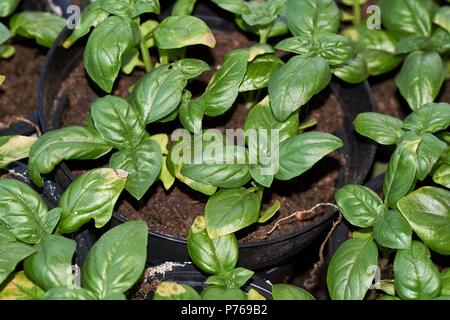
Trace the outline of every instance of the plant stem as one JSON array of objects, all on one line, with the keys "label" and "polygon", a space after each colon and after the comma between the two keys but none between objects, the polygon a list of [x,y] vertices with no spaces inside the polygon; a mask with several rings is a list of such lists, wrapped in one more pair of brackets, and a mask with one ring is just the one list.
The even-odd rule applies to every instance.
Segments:
[{"label": "plant stem", "polygon": [[270,30],[266,29],[264,29],[259,31],[259,44],[266,44],[268,40],[268,35],[269,37]]},{"label": "plant stem", "polygon": [[140,44],[140,48],[141,54],[143,58],[145,69],[147,73],[152,71],[153,69],[153,67],[149,51],[147,47],[145,45],[145,41],[141,40]]},{"label": "plant stem", "polygon": [[169,64],[169,51],[164,49],[159,49],[160,60],[160,64],[164,65]]},{"label": "plant stem", "polygon": [[355,25],[359,25],[361,22],[361,8],[360,4],[358,0],[356,0],[353,5],[354,23]]}]

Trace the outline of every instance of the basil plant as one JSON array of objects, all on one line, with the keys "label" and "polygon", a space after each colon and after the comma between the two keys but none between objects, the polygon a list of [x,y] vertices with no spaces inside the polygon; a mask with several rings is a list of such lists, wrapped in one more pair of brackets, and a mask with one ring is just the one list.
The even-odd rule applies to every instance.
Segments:
[{"label": "basil plant", "polygon": [[[208,234],[214,238],[227,235],[259,222],[264,223],[274,216],[281,205],[277,201],[267,211],[261,212],[261,203],[264,189],[270,187],[275,179],[285,181],[300,176],[324,157],[342,146],[342,140],[330,134],[312,131],[304,132],[312,123],[299,124],[299,110],[290,110],[287,118],[279,119],[274,111],[273,92],[277,93],[275,100],[284,92],[283,88],[271,89],[270,84],[285,64],[265,46],[257,45],[228,52],[222,65],[214,73],[206,89],[196,97],[190,90],[192,82],[210,68],[203,60],[180,57],[185,45],[203,44],[212,37],[207,28],[187,27],[183,19],[189,19],[203,25],[201,21],[191,16],[181,15],[192,11],[195,2],[176,2],[172,15],[156,26],[150,37],[159,49],[169,53],[169,58],[156,65],[131,87],[127,99],[110,95],[99,98],[91,104],[91,112],[84,126],[74,126],[61,129],[43,135],[31,148],[29,163],[30,178],[38,186],[43,186],[41,175],[50,173],[63,160],[85,160],[109,157],[109,167],[127,172],[128,177],[124,188],[139,201],[157,180],[161,180],[166,189],[170,189],[176,180],[210,197],[206,205],[205,215],[208,222]],[[116,67],[111,74],[102,68],[114,60],[104,59],[99,50],[106,50],[111,58],[109,43],[115,48],[125,39],[115,37],[127,35],[123,32],[110,32],[106,38],[103,32],[122,25],[127,28],[135,24],[135,11],[144,2],[114,1],[114,3],[128,3],[113,11],[109,5],[112,1],[100,0],[90,5],[83,13],[85,27],[75,31],[66,42],[78,37],[98,20],[88,18],[103,12],[104,17],[91,34],[85,52],[85,67],[94,66],[102,80],[108,79],[109,89],[119,71],[119,60],[113,63]],[[252,104],[243,129],[244,139],[239,145],[229,144],[225,135],[204,127],[207,119],[224,115],[233,107],[240,93],[264,91],[269,87],[269,95]],[[170,140],[167,134],[151,132],[156,123],[179,120],[184,130],[176,130]],[[252,134],[264,131],[268,134],[255,138]],[[105,38],[112,40],[105,44]],[[308,80],[307,87],[313,82]],[[222,159],[231,159],[231,163]]]},{"label": "basil plant", "polygon": [[[12,37],[17,36],[28,38],[35,39],[38,44],[45,47],[50,47],[66,24],[65,19],[46,12],[22,12],[14,14],[21,0],[2,0],[0,4],[0,18],[7,18],[11,16],[8,27],[0,21],[0,58],[7,59],[12,57],[15,53],[15,47],[8,42]],[[4,76],[0,76],[0,85],[4,80]]]},{"label": "basil plant", "polygon": [[[141,15],[151,13],[160,14],[160,5],[158,0],[98,0],[88,5],[82,13],[79,25],[65,41],[63,45],[67,48],[71,46],[80,38],[91,32],[85,49],[83,62],[87,72],[93,81],[103,90],[110,93],[121,69],[128,74],[132,72],[135,67],[144,67],[147,72],[153,71],[155,65],[165,65],[185,56],[185,47],[199,44],[211,47],[215,47],[215,39],[207,25],[197,17],[190,15],[192,8],[176,9],[173,14],[162,21],[150,20],[141,21]],[[157,47],[159,54],[159,62],[154,64],[150,55],[149,48]],[[205,63],[197,60],[192,62],[195,68],[206,68]],[[185,61],[187,69],[191,65]]]},{"label": "basil plant", "polygon": [[146,261],[148,233],[146,223],[136,221],[123,224],[105,233],[93,247],[87,256],[81,270],[71,262],[77,246],[76,241],[62,235],[75,233],[89,220],[94,219],[97,226],[102,226],[109,220],[115,203],[127,180],[122,173],[109,169],[98,169],[86,173],[73,182],[63,194],[56,207],[50,210],[40,195],[25,183],[11,179],[0,179],[0,299],[14,300],[65,299],[73,300],[86,299],[125,299],[125,294],[139,279],[143,271]]},{"label": "basil plant", "polygon": [[[264,296],[255,289],[252,288],[246,292],[242,289],[254,275],[253,271],[240,267],[236,267],[238,259],[238,247],[237,240],[234,234],[231,234],[214,239],[209,238],[206,228],[207,223],[204,216],[198,216],[194,221],[190,229],[188,237],[188,248],[189,254],[194,264],[203,272],[210,275],[205,282],[206,287],[200,294],[193,288],[185,284],[179,284],[170,280],[164,281],[159,285],[153,297],[154,300],[267,300]],[[272,285],[272,298],[275,300],[316,300],[310,293],[303,289],[289,284]]]},{"label": "basil plant", "polygon": [[[358,53],[355,59],[351,60],[344,76],[349,79],[356,78],[366,73],[374,76],[384,74],[402,65],[400,70],[395,79],[396,84],[401,94],[408,103],[412,110],[416,110],[425,104],[433,102],[438,95],[446,77],[448,77],[449,53],[450,47],[449,6],[440,7],[434,0],[381,0],[379,4],[379,15],[368,18],[372,21],[354,21],[353,25],[345,28],[341,33],[351,40]],[[381,19],[383,29],[373,25],[373,19]],[[359,1],[344,0],[343,3],[356,5]]]},{"label": "basil plant", "polygon": [[[443,256],[450,256],[450,236],[448,231],[450,227],[449,157],[450,143],[448,128],[450,124],[450,105],[446,103],[429,103],[416,110],[403,121],[389,116],[375,113],[364,113],[355,118],[355,127],[358,132],[384,145],[397,145],[388,165],[383,186],[384,201],[374,192],[366,187],[355,185],[347,185],[336,192],[335,198],[341,212],[352,225],[364,229],[353,233],[353,238],[345,242],[336,252],[328,269],[327,282],[331,299],[363,299],[369,289],[382,290],[386,295],[381,299],[450,299],[449,270],[440,271],[431,259],[431,251]],[[393,265],[394,278],[382,279],[383,275],[380,270],[388,264],[392,255],[395,255]],[[437,185],[421,185],[416,190],[416,184],[421,181],[429,181],[428,177],[432,178]],[[419,240],[414,240],[413,233],[417,236]]]}]

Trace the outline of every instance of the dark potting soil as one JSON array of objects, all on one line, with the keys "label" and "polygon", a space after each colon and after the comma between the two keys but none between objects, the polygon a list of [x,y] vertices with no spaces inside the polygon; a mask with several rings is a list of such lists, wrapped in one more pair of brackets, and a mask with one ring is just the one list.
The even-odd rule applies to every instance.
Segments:
[{"label": "dark potting soil", "polygon": [[[249,228],[238,235],[241,240],[250,242],[291,233],[310,221],[285,223],[268,237],[267,232],[272,228],[276,220],[298,211],[308,209],[320,202],[332,201],[336,188],[336,180],[345,161],[339,153],[334,153],[324,159],[310,171],[298,178],[287,182],[276,181],[270,191],[265,191],[263,209],[272,205],[275,200],[279,200],[282,204],[280,211],[272,221],[264,225]],[[128,219],[147,221],[150,230],[184,239],[195,217],[204,213],[207,197],[178,182],[167,192],[161,183],[157,182],[139,202],[126,194],[121,197],[116,211]],[[67,104],[62,116],[62,126],[83,124],[89,112],[90,103],[96,98],[98,93],[86,75],[81,63],[62,84],[61,93],[67,95]],[[313,118],[319,123],[314,130],[333,133],[343,120],[344,114],[336,98],[329,90],[325,90],[301,110],[301,122]],[[199,56],[215,68],[219,68],[224,58],[225,53],[232,49],[250,46],[253,42],[240,33],[216,33],[217,47],[213,51],[202,47],[189,48],[186,56]],[[243,101],[237,101],[236,105],[225,115],[214,119],[206,119],[204,126],[218,128],[242,128],[249,110]],[[136,70],[131,76],[121,75],[118,80],[113,94],[123,97],[128,97],[128,87],[136,82],[145,73]],[[73,162],[69,164],[74,173],[78,175],[89,169],[107,165],[107,161],[97,161],[93,162]],[[212,69],[190,85],[191,91],[201,93],[213,73]],[[181,125],[175,121],[173,123],[160,125],[152,124],[148,128],[151,133],[165,132],[169,134]],[[323,212],[318,211],[318,216]]]},{"label": "dark potting soil", "polygon": [[9,59],[0,59],[0,74],[5,75],[6,79],[0,88],[0,129],[9,127],[9,125],[16,121],[21,117],[26,117],[37,109],[37,101],[38,83],[41,67],[44,62],[46,50],[41,48],[37,48],[33,43],[21,40],[14,43],[16,51],[14,56]]}]

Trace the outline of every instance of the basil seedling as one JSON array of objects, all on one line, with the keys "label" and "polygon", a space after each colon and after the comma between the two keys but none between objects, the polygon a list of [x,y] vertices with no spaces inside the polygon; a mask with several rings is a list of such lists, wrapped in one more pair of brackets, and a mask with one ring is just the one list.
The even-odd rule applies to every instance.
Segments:
[{"label": "basil seedling", "polygon": [[[236,267],[238,259],[238,247],[235,235],[231,234],[213,239],[208,236],[207,227],[207,222],[205,216],[198,216],[194,221],[190,229],[188,237],[188,251],[191,258],[195,265],[202,271],[211,275],[207,278],[206,283],[207,287],[199,294],[190,286],[183,284],[177,284],[169,279],[161,283],[153,296],[153,300],[265,300],[264,296],[254,289],[244,292],[242,289],[254,275],[253,271],[240,267]],[[274,300],[316,300],[313,296],[304,289],[292,285],[282,284],[272,286],[272,296]]]}]

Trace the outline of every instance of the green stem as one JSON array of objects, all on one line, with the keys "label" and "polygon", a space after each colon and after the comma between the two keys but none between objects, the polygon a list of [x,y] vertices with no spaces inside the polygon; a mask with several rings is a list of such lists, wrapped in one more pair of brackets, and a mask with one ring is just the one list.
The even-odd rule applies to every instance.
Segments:
[{"label": "green stem", "polygon": [[143,58],[145,69],[147,73],[152,71],[153,69],[153,67],[149,51],[145,44],[145,41],[141,40],[140,44],[140,48],[141,54]]},{"label": "green stem", "polygon": [[361,7],[359,1],[356,0],[353,5],[354,23],[355,25],[359,25],[361,22]]},{"label": "green stem", "polygon": [[160,60],[160,64],[162,65],[166,65],[169,64],[169,54],[168,50],[163,49],[159,49]]},{"label": "green stem", "polygon": [[261,44],[266,44],[268,40],[268,37],[270,33],[270,31],[271,30],[265,29],[259,31],[259,37],[260,35],[259,42]]}]

